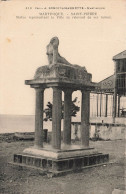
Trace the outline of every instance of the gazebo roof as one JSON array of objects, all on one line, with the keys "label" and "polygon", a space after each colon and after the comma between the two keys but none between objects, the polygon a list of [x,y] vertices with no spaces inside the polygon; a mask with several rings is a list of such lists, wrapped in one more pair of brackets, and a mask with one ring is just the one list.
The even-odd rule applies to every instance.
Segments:
[{"label": "gazebo roof", "polygon": [[126,59],[126,50],[118,54],[113,57],[113,60],[124,59]]}]

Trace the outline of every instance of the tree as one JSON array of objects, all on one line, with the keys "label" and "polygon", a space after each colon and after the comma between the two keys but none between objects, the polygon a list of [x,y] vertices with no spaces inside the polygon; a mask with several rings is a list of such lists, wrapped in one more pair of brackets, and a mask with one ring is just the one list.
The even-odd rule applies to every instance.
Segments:
[{"label": "tree", "polygon": [[[52,112],[53,104],[50,102],[48,102],[46,106],[48,107],[44,109],[45,116],[44,121],[48,121],[48,120],[52,121]],[[71,116],[76,117],[77,113],[78,111],[79,113],[80,107],[75,104],[80,102],[77,101],[78,98],[77,97],[72,101],[71,106]],[[61,119],[65,118],[64,117],[64,101],[62,101],[62,106],[61,110],[62,108]]]}]

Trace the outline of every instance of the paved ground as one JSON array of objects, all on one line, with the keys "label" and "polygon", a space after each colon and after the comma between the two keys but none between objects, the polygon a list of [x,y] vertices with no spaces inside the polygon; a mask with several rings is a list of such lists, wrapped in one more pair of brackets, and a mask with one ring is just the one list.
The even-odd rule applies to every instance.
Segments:
[{"label": "paved ground", "polygon": [[125,140],[108,141],[104,141],[90,142],[90,146],[96,147],[100,151],[110,154],[110,160],[115,162],[113,164],[103,165],[99,167],[91,168],[83,170],[83,172],[79,173],[69,174],[65,176],[59,177],[49,178],[38,173],[28,170],[18,170],[17,168],[13,168],[7,165],[8,161],[12,161],[12,157],[14,153],[18,153],[26,147],[33,145],[33,141],[22,141],[12,142],[11,140],[3,141],[1,139],[0,146],[1,147],[0,154],[0,178],[1,184],[0,189],[0,193],[13,194],[54,194],[84,194],[111,194],[114,189],[125,190],[125,182],[126,178],[125,171],[125,163],[124,159],[125,145]]}]

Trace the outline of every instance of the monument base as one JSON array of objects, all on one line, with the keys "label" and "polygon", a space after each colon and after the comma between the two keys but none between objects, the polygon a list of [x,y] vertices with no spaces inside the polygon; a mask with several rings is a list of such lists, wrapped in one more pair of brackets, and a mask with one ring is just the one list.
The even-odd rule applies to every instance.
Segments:
[{"label": "monument base", "polygon": [[41,149],[38,149],[34,147],[30,148],[28,148],[23,151],[23,153],[19,154],[14,154],[14,164],[21,166],[35,167],[47,173],[48,174],[50,173],[54,175],[61,175],[64,173],[68,173],[68,172],[81,170],[84,168],[90,167],[92,166],[96,166],[100,164],[107,163],[109,160],[109,156],[110,155],[106,154],[99,153],[92,148],[80,148],[67,150],[49,150],[45,148]]}]

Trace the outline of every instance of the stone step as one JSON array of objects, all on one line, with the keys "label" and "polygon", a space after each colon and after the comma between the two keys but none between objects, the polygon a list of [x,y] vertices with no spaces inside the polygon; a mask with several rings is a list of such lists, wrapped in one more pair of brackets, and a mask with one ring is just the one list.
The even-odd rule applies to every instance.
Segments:
[{"label": "stone step", "polygon": [[49,177],[47,178],[52,178],[52,177],[65,175],[69,173],[76,173],[81,172],[85,169],[90,168],[104,166],[109,165],[115,163],[113,162],[106,162],[93,165],[87,166],[85,166],[80,169],[71,169],[59,171],[55,170],[51,170],[45,169],[45,170],[39,167],[28,165],[20,163],[10,162],[8,164],[13,167],[16,168],[20,169],[21,170],[29,170],[35,172],[33,173],[38,173],[42,175],[46,175]]},{"label": "stone step", "polygon": [[42,157],[30,155],[19,154],[15,154],[14,157],[14,163],[16,164],[28,166],[33,167],[33,166],[49,172],[53,172],[55,174],[59,173],[63,171],[63,172],[79,170],[83,169],[83,168],[92,166],[92,168],[95,164],[96,166],[100,164],[101,165],[108,162],[109,160],[109,155],[107,154],[100,154],[84,156],[68,158],[66,159],[62,159],[58,160],[54,159],[50,159]]}]

